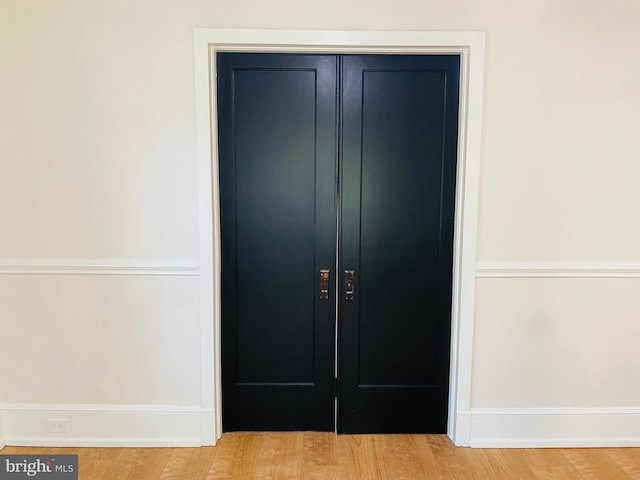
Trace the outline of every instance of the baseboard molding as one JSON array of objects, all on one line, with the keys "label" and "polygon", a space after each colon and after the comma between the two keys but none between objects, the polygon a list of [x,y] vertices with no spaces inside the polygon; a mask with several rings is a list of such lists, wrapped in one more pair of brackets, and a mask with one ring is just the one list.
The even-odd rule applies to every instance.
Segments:
[{"label": "baseboard molding", "polygon": [[614,263],[592,262],[478,262],[476,266],[476,277],[481,278],[640,278],[640,263]]},{"label": "baseboard molding", "polygon": [[[210,445],[215,443],[212,433],[206,426],[210,426],[213,412],[196,407],[140,405],[94,405],[0,404],[0,446],[87,447],[177,447]],[[470,446],[480,448],[548,448],[571,447],[640,447],[640,408],[573,408],[487,409],[475,408],[470,412],[471,431]],[[48,419],[69,420],[69,433],[47,433]]]},{"label": "baseboard molding", "polygon": [[[208,419],[213,413],[202,411],[200,407],[183,406],[127,405],[0,404],[0,411],[3,417],[4,431],[4,444],[14,446],[77,447],[190,447],[212,444],[207,440],[203,440],[202,435],[203,415]],[[69,433],[49,433],[47,426],[49,419],[60,420],[68,420]]]},{"label": "baseboard molding", "polygon": [[5,447],[4,434],[3,414],[3,412],[1,408],[0,409],[0,450]]},{"label": "baseboard molding", "polygon": [[640,408],[574,408],[482,409],[472,409],[471,418],[471,447],[488,448],[538,448],[581,447],[640,447]]},{"label": "baseboard molding", "polygon": [[182,276],[197,276],[200,272],[198,259],[163,259],[159,260],[139,259],[102,259],[96,258],[90,259],[68,258],[0,258],[0,275],[20,275],[29,274],[52,275],[139,275]]}]

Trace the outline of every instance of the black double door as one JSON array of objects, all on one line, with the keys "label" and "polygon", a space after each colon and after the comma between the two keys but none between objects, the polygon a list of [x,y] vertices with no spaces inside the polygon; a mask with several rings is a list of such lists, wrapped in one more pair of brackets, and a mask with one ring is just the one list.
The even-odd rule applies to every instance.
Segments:
[{"label": "black double door", "polygon": [[449,368],[454,205],[458,116],[459,56],[256,54],[220,53],[217,57],[222,266],[223,430],[314,430],[350,433],[381,432],[444,432],[446,428]]}]

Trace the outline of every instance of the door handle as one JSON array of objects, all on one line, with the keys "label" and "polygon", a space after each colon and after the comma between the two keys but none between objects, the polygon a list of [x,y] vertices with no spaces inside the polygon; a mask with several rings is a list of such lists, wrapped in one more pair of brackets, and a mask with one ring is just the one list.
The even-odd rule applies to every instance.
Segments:
[{"label": "door handle", "polygon": [[330,273],[330,269],[321,269],[320,272],[320,300],[328,300],[329,298]]},{"label": "door handle", "polygon": [[355,283],[355,270],[345,270],[345,301],[354,301]]}]

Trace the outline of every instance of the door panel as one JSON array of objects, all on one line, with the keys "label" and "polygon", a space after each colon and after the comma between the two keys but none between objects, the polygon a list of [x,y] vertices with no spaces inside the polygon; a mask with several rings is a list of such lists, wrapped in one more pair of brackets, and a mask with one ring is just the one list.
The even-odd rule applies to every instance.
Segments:
[{"label": "door panel", "polygon": [[[223,430],[334,430],[334,372],[336,307],[338,312],[338,432],[445,432],[447,412],[457,128],[459,57],[453,56],[226,54],[217,55],[222,265]],[[331,269],[329,299],[320,299],[320,269]],[[354,270],[352,299],[346,300],[345,270]],[[337,244],[340,251],[338,276],[335,271]],[[340,298],[333,298],[337,281]]]},{"label": "door panel", "polygon": [[449,361],[451,283],[458,96],[458,58],[443,56],[344,56],[343,63],[342,144],[342,173],[341,270],[356,270],[356,292],[352,301],[341,300],[340,327],[340,373],[339,432],[444,432],[446,427]]},{"label": "door panel", "polygon": [[319,269],[333,269],[335,259],[335,230],[336,58],[331,56],[218,54],[218,82],[220,175],[222,243],[223,347],[223,420],[225,430],[334,430],[332,391],[335,299],[319,300]]}]

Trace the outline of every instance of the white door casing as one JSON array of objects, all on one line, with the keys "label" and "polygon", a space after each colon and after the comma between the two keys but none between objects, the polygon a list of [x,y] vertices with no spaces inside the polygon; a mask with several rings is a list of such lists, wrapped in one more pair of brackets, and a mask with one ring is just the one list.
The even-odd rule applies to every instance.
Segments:
[{"label": "white door casing", "polygon": [[447,433],[457,446],[467,446],[470,442],[472,347],[474,312],[478,198],[484,65],[484,32],[460,32],[324,31],[220,29],[194,28],[195,94],[200,274],[201,420],[202,445],[214,445],[222,433],[221,345],[220,230],[218,180],[216,77],[215,53],[223,51],[272,52],[414,54],[457,54],[461,57],[458,149],[453,274],[450,382]]}]

